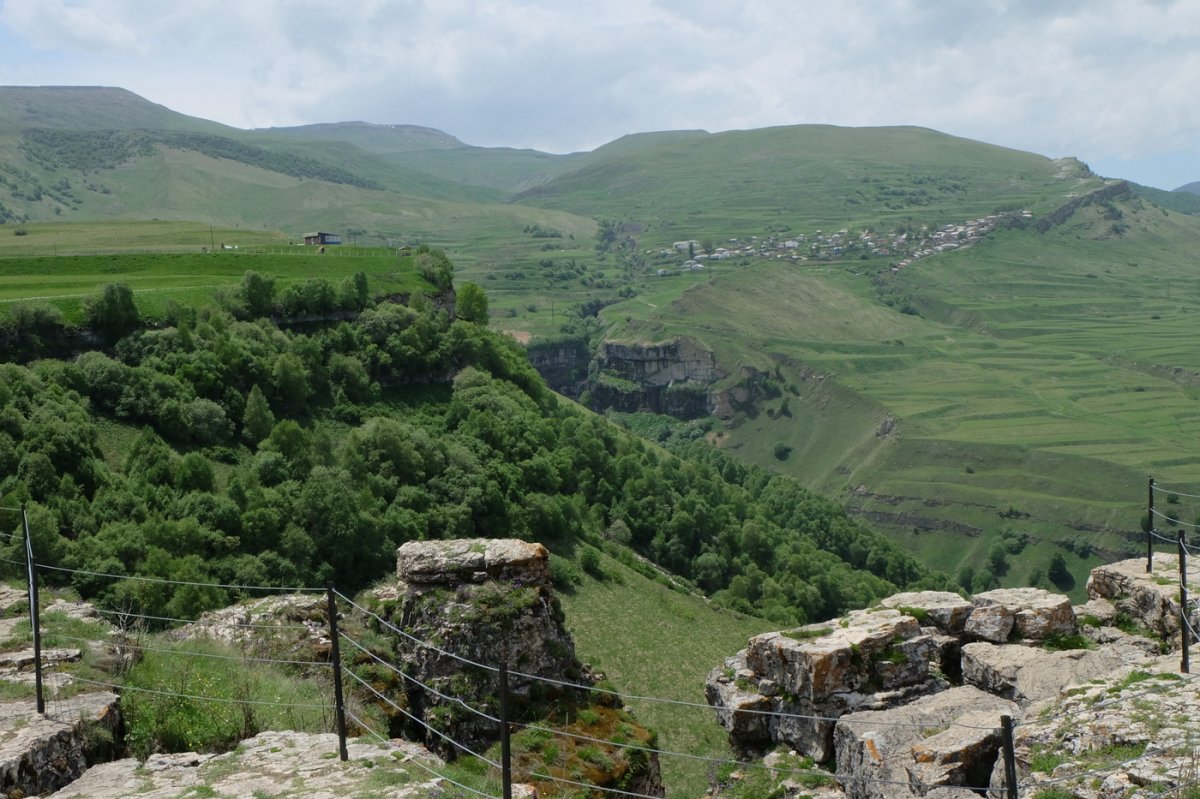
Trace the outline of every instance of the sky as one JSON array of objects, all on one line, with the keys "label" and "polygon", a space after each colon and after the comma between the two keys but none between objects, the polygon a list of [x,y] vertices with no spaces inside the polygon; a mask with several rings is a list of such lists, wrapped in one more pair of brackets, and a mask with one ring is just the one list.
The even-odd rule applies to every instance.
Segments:
[{"label": "sky", "polygon": [[473,145],[523,147],[558,153],[589,150],[628,133],[681,129],[725,130],[808,123],[850,126],[915,125],[1052,157],[1075,156],[1099,173],[1169,190],[1200,178],[1200,0],[565,0],[0,0],[0,85],[115,85],[183,113],[246,128],[355,120],[434,127]]}]

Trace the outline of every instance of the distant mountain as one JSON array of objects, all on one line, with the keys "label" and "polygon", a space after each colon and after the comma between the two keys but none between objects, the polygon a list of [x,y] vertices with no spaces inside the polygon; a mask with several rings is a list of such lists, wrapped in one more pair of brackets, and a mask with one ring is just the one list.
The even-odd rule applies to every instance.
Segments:
[{"label": "distant mountain", "polygon": [[1165,209],[1192,215],[1200,214],[1200,182],[1195,182],[1170,191],[1134,184],[1130,184],[1135,193],[1139,196]]},{"label": "distant mountain", "polygon": [[21,128],[40,128],[62,130],[129,130],[138,129],[184,131],[229,135],[240,134],[238,129],[211,121],[185,115],[149,101],[125,89],[109,87],[26,86],[0,86],[0,129]]}]

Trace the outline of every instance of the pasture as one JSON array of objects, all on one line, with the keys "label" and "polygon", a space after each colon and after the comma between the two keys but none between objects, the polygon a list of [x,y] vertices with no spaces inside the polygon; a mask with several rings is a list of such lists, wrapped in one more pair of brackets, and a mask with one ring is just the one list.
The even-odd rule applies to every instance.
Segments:
[{"label": "pasture", "polygon": [[[131,287],[142,316],[161,319],[171,302],[194,306],[212,303],[216,292],[238,286],[245,272],[252,270],[274,278],[277,289],[318,276],[336,284],[360,271],[367,274],[374,293],[403,293],[420,285],[420,278],[391,250],[378,248],[328,247],[323,255],[316,248],[290,244],[281,235],[213,229],[189,223],[133,222],[121,224],[80,223],[29,225],[25,236],[12,236],[19,245],[0,238],[7,247],[0,247],[0,314],[16,303],[49,304],[60,308],[69,322],[81,319],[82,301],[106,283],[122,283]],[[211,250],[207,243],[211,234],[219,249]],[[58,255],[44,252],[49,245]],[[237,249],[220,249],[222,243]]]},{"label": "pasture", "polygon": [[[1049,232],[1003,231],[973,248],[924,259],[895,274],[871,265],[755,263],[688,285],[678,280],[604,311],[625,336],[651,341],[687,334],[716,352],[721,363],[765,372],[781,392],[723,426],[718,442],[748,461],[796,475],[814,488],[834,494],[905,540],[929,565],[953,573],[964,565],[981,566],[994,539],[1005,531],[1030,533],[1031,545],[1001,580],[1022,585],[1064,544],[1068,564],[1078,576],[1097,561],[1138,552],[1147,475],[1176,486],[1200,485],[1200,350],[1194,346],[1200,283],[1191,254],[1200,231],[1197,220],[1127,200],[1111,207],[1088,207]],[[793,448],[784,460],[774,454],[777,442]],[[727,385],[743,379],[731,368]],[[1113,216],[1125,227],[1115,233]]]}]

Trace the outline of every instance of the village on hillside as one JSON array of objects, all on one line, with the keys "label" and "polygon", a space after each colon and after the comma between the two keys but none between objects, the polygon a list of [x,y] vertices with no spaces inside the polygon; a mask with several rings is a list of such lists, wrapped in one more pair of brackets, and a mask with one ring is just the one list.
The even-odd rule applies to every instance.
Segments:
[{"label": "village on hillside", "polygon": [[922,226],[918,229],[899,229],[888,235],[865,230],[855,235],[844,229],[829,233],[817,230],[810,234],[752,236],[747,239],[729,238],[725,246],[716,246],[708,240],[702,244],[695,240],[677,241],[669,248],[660,249],[656,254],[663,259],[685,254],[688,258],[675,269],[663,267],[657,270],[658,276],[703,270],[707,261],[723,261],[733,259],[756,259],[789,260],[797,263],[810,260],[826,261],[851,257],[898,257],[891,265],[892,271],[898,271],[924,257],[973,245],[1006,220],[1016,218],[1029,219],[1033,215],[1028,210],[1017,212],[1004,212],[933,228]]}]

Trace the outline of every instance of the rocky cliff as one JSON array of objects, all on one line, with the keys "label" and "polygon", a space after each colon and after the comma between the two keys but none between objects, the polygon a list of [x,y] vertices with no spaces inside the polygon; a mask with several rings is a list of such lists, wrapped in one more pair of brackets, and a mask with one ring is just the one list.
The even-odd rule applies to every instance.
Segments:
[{"label": "rocky cliff", "polygon": [[[1063,796],[1103,799],[1156,796],[1197,777],[1200,696],[1192,679],[1178,675],[1179,655],[1160,655],[1180,639],[1176,558],[1159,554],[1149,574],[1142,559],[1096,568],[1089,583],[1089,603],[1075,609],[1065,597],[1035,588],[994,590],[967,599],[945,592],[906,593],[825,623],[756,636],[708,676],[706,692],[735,749],[752,756],[781,746],[810,761],[833,763],[837,788],[825,787],[819,796],[858,799],[913,796],[943,797],[1006,796],[1000,733],[1002,715],[1014,720],[1021,796],[1035,796],[1040,787],[1070,784]],[[779,791],[791,797],[800,790],[779,770]],[[1138,690],[1152,702],[1138,701]],[[717,795],[735,786],[718,786]]]},{"label": "rocky cliff", "polygon": [[[499,662],[509,668],[510,717],[567,733],[557,739],[554,762],[545,762],[536,746],[514,749],[514,777],[558,794],[563,788],[552,779],[579,779],[580,773],[592,784],[645,795],[663,794],[657,755],[585,740],[612,738],[611,731],[619,725],[645,746],[653,736],[607,695],[587,691],[594,678],[578,660],[550,580],[548,552],[542,545],[513,540],[476,539],[472,540],[408,542],[398,550],[397,582],[374,590],[373,609],[388,627],[375,623],[372,632],[390,642],[386,656],[405,676],[392,682],[387,691],[403,712],[394,714],[393,732],[420,741],[446,758],[456,758],[463,750],[484,751],[499,739]],[[601,748],[605,757],[579,758],[580,740]],[[372,619],[360,619],[370,628]]]},{"label": "rocky cliff", "polygon": [[599,409],[611,408],[627,412],[645,411],[687,418],[706,415],[712,411],[713,403],[709,387],[725,375],[716,362],[715,355],[689,338],[683,337],[671,341],[649,344],[607,341],[603,343],[590,368],[586,387],[591,407]]}]

